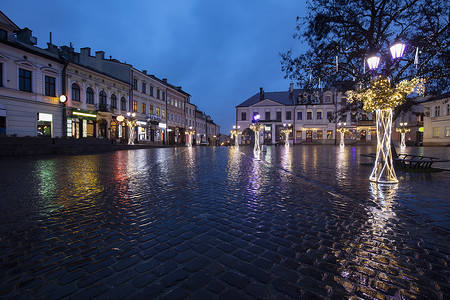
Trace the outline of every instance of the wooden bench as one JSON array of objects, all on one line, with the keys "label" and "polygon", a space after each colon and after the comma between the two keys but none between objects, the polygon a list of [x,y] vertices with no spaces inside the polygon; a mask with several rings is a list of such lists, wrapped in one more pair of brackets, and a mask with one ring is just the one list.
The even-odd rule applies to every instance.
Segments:
[{"label": "wooden bench", "polygon": [[[398,158],[393,158],[394,163],[398,166],[405,168],[420,169],[426,169],[431,168],[434,163],[445,162],[450,162],[450,160],[441,160],[435,157],[424,156],[409,154],[398,154]],[[360,156],[369,157],[375,162],[376,158],[376,154],[372,153],[370,154],[363,154]]]}]

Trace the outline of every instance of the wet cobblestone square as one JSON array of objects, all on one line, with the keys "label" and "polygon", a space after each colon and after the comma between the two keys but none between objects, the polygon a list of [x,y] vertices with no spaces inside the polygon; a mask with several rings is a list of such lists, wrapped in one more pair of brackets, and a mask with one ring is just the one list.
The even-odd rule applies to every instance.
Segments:
[{"label": "wet cobblestone square", "polygon": [[[7,299],[87,299],[91,298],[106,299],[231,299],[349,299],[448,299],[450,295],[449,274],[449,193],[450,172],[424,173],[397,172],[400,182],[396,187],[370,185],[368,178],[371,168],[360,155],[374,151],[369,147],[345,147],[344,151],[332,146],[301,146],[288,148],[272,146],[263,153],[260,160],[254,159],[251,147],[230,148],[214,147],[145,149],[96,155],[6,160],[0,160],[1,209],[0,214],[0,297]],[[439,148],[437,155],[449,157],[450,149]],[[409,151],[425,151],[419,147]]]}]

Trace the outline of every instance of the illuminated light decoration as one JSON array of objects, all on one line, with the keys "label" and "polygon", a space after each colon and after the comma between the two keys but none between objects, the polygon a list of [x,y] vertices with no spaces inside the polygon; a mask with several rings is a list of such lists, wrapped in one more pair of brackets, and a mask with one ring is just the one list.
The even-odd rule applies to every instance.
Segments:
[{"label": "illuminated light decoration", "polygon": [[364,89],[360,89],[348,92],[348,102],[359,101],[364,102],[363,109],[368,112],[376,111],[377,139],[377,150],[374,168],[369,178],[370,181],[381,183],[398,183],[393,165],[391,149],[392,113],[393,109],[404,102],[408,94],[415,92],[423,94],[425,80],[416,78],[409,80],[405,80],[392,87],[389,79],[380,76],[371,80],[371,87]]},{"label": "illuminated light decoration", "polygon": [[135,135],[134,128],[137,124],[137,119],[134,119],[135,114],[133,113],[134,114],[127,113],[128,116],[133,116],[133,118],[131,119],[126,119],[125,122],[128,128],[128,145],[134,145],[134,137]]},{"label": "illuminated light decoration", "polygon": [[419,127],[418,131],[420,132],[424,132],[424,127]]},{"label": "illuminated light decoration", "polygon": [[370,70],[374,70],[377,69],[380,61],[380,58],[376,56],[372,56],[367,59],[367,63],[369,67]]},{"label": "illuminated light decoration", "polygon": [[59,98],[59,100],[61,103],[65,103],[67,101],[67,97],[65,95],[61,95]]},{"label": "illuminated light decoration", "polygon": [[255,155],[259,155],[261,151],[260,146],[260,131],[262,130],[263,126],[264,125],[257,123],[255,123],[250,125],[250,129],[255,132],[255,138],[254,153]]},{"label": "illuminated light decoration", "polygon": [[188,147],[192,147],[193,137],[195,134],[195,130],[192,129],[192,125],[191,127],[190,125],[189,130],[186,131],[186,135],[188,135]]},{"label": "illuminated light decoration", "polygon": [[116,120],[119,122],[123,122],[125,118],[123,117],[125,116],[120,115],[116,117]]},{"label": "illuminated light decoration", "polygon": [[410,129],[405,127],[408,124],[406,123],[400,123],[401,128],[396,128],[396,132],[399,132],[401,135],[401,141],[400,148],[402,149],[406,148],[405,137],[406,132],[410,132]]},{"label": "illuminated light decoration", "polygon": [[231,138],[235,137],[235,147],[239,147],[239,143],[238,138],[241,133],[239,130],[240,126],[237,126],[237,129],[236,126],[233,126],[233,130],[231,130]]},{"label": "illuminated light decoration", "polygon": [[285,147],[289,147],[289,135],[292,131],[292,129],[290,128],[286,128],[286,127],[285,123],[284,126],[285,128],[280,131],[281,133],[285,135]]},{"label": "illuminated light decoration", "polygon": [[390,47],[390,51],[393,59],[401,58],[403,55],[405,48],[405,44],[401,43],[397,43]]},{"label": "illuminated light decoration", "polygon": [[72,115],[87,117],[96,118],[97,116],[96,114],[92,114],[80,112],[75,111],[71,113],[74,114]]},{"label": "illuminated light decoration", "polygon": [[340,147],[344,147],[345,145],[344,138],[345,132],[346,132],[350,131],[346,128],[345,127],[346,123],[340,124],[342,123],[337,124],[340,126],[337,130],[339,133],[340,131]]}]

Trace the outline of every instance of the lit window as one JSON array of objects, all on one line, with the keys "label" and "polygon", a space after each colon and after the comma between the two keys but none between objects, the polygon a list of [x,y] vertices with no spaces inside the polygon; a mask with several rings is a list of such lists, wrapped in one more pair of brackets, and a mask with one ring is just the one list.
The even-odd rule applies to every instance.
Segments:
[{"label": "lit window", "polygon": [[331,103],[331,95],[327,95],[326,97],[325,95],[325,103]]},{"label": "lit window", "polygon": [[142,103],[142,113],[144,113],[145,115],[146,111],[146,104],[144,103]]},{"label": "lit window", "polygon": [[450,126],[446,126],[445,129],[445,137],[450,137]]},{"label": "lit window", "polygon": [[329,140],[333,139],[333,131],[331,130],[327,130],[327,139]]},{"label": "lit window", "polygon": [[433,127],[433,137],[435,138],[439,138],[439,127]]},{"label": "lit window", "polygon": [[322,111],[317,111],[316,115],[318,120],[321,120],[322,118]]},{"label": "lit window", "polygon": [[156,109],[156,115],[159,116],[160,114],[160,109],[158,106]]},{"label": "lit window", "polygon": [[312,120],[312,111],[308,111],[307,114],[307,120]]},{"label": "lit window", "polygon": [[137,112],[137,108],[138,104],[136,100],[133,100],[132,103],[132,111]]}]

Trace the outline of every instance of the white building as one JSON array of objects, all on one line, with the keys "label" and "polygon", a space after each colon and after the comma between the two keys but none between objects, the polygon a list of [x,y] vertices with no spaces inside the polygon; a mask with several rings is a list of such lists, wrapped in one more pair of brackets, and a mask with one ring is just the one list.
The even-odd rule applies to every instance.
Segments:
[{"label": "white building", "polygon": [[450,94],[448,91],[447,93],[427,99],[426,101],[422,103],[424,107],[424,116],[423,139],[423,145],[426,146],[437,145],[446,146],[450,145]]},{"label": "white building", "polygon": [[37,42],[36,38],[32,36],[32,31],[27,28],[21,29],[2,13],[0,11],[0,134],[23,136],[61,137],[63,133],[63,105],[59,102],[59,98],[62,94],[62,86],[61,75],[65,66],[58,56],[34,46]]}]

